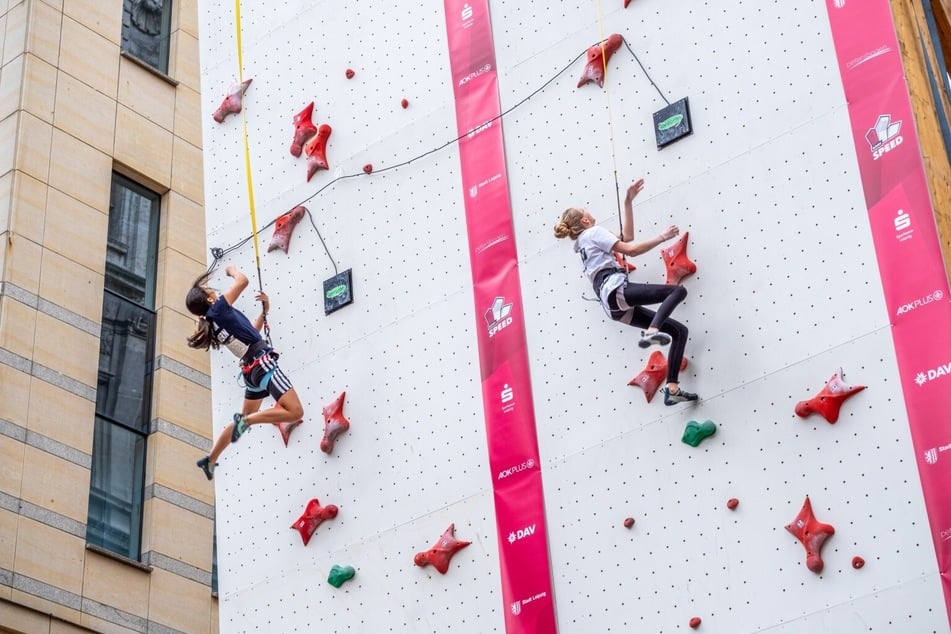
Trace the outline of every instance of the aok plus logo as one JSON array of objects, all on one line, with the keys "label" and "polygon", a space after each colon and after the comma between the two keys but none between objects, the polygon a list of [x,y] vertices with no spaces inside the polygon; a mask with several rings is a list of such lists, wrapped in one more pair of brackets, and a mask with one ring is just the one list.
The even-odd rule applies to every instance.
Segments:
[{"label": "aok plus logo", "polygon": [[894,149],[902,143],[903,138],[900,134],[902,121],[891,122],[891,115],[885,115],[879,115],[874,127],[868,130],[866,134],[866,139],[870,146],[872,154],[873,160],[878,160],[886,153]]},{"label": "aok plus logo", "polygon": [[907,313],[937,301],[941,301],[945,295],[940,288],[931,293],[899,306],[896,312],[896,316]]},{"label": "aok plus logo", "polygon": [[491,307],[485,311],[484,316],[487,323],[488,331],[490,338],[495,336],[499,332],[513,323],[513,319],[511,315],[513,303],[505,303],[504,297],[496,297]]}]

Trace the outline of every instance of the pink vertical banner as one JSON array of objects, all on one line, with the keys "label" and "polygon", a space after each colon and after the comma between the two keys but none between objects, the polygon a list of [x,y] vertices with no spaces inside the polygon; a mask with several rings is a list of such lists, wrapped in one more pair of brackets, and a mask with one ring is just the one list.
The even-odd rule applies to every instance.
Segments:
[{"label": "pink vertical banner", "polygon": [[496,62],[487,0],[445,0],[451,73],[454,88],[460,156],[477,326],[486,431],[493,483],[500,562],[500,577],[507,634],[547,634],[557,632],[545,520],[543,489],[534,414],[516,248],[506,172]]},{"label": "pink vertical banner", "polygon": [[887,307],[891,318],[893,339],[910,428],[949,618],[951,620],[951,428],[945,423],[951,407],[951,307],[947,274],[945,270],[896,34],[888,0],[827,0],[827,7],[851,123],[855,148]]}]

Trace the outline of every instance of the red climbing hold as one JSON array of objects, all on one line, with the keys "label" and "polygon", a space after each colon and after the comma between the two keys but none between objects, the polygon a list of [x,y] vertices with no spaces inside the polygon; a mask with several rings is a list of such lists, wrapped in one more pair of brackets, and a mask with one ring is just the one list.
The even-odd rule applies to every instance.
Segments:
[{"label": "red climbing hold", "polygon": [[821,549],[826,540],[834,534],[835,530],[833,526],[819,522],[814,515],[809,497],[807,495],[801,509],[793,522],[785,526],[786,530],[795,536],[803,545],[806,551],[806,565],[809,570],[815,573],[820,573],[823,569],[824,563],[821,557]]},{"label": "red climbing hold", "polygon": [[214,112],[212,116],[216,122],[222,123],[229,114],[236,114],[241,112],[243,105],[243,96],[253,79],[249,78],[243,82],[232,84],[228,93],[218,108]]},{"label": "red climbing hold", "polygon": [[[647,402],[650,403],[660,387],[666,383],[668,367],[667,359],[662,352],[655,350],[651,355],[645,368],[627,384],[638,387],[644,391]],[[683,371],[687,366],[687,359],[683,358],[681,362],[680,370]]]},{"label": "red climbing hold", "polygon": [[405,98],[404,97],[401,101],[401,106],[403,109],[407,109],[409,105],[409,101]]},{"label": "red climbing hold", "polygon": [[701,625],[701,621],[700,617],[694,617],[689,620],[689,625],[692,629],[696,629]]},{"label": "red climbing hold", "polygon": [[837,422],[842,403],[851,396],[865,389],[865,385],[852,386],[845,383],[842,369],[840,367],[835,374],[829,379],[824,387],[818,394],[808,401],[800,401],[795,407],[795,413],[804,419],[813,413],[818,413],[831,424]]},{"label": "red climbing hold", "polygon": [[450,561],[455,553],[469,545],[471,542],[457,540],[454,535],[454,523],[450,525],[430,550],[423,552],[418,552],[414,557],[414,564],[421,567],[424,567],[429,564],[433,565],[441,574],[445,574],[448,570]]},{"label": "red climbing hold", "polygon": [[325,124],[321,124],[317,130],[317,134],[310,139],[305,145],[303,149],[307,157],[307,181],[309,182],[314,173],[320,169],[329,169],[329,165],[326,156],[326,145],[332,131],[331,125]]},{"label": "red climbing hold", "polygon": [[314,102],[312,101],[301,111],[294,116],[293,120],[295,127],[295,133],[290,148],[290,153],[296,157],[300,157],[304,144],[317,134],[317,129],[312,120],[312,115],[314,107]]},{"label": "red climbing hold", "polygon": [[865,564],[865,560],[859,556],[855,556],[852,560],[852,567],[855,569],[861,569]]},{"label": "red climbing hold", "polygon": [[318,499],[315,498],[309,501],[302,516],[290,527],[299,532],[305,546],[309,543],[311,537],[317,528],[324,520],[335,518],[338,513],[338,507],[334,505],[329,505],[322,507],[319,503]]},{"label": "red climbing hold", "polygon": [[629,5],[631,1],[632,0],[624,0],[624,8],[627,8]]},{"label": "red climbing hold", "polygon": [[324,433],[323,437],[320,443],[320,449],[325,453],[329,454],[333,451],[336,439],[343,432],[348,430],[350,426],[349,422],[343,414],[343,408],[346,392],[342,392],[333,402],[323,407],[322,412],[325,420]]},{"label": "red climbing hold", "polygon": [[629,273],[637,269],[634,264],[627,261],[620,252],[616,252],[615,256],[618,266],[623,269],[628,273]]},{"label": "red climbing hold", "polygon": [[276,427],[277,427],[282,437],[285,447],[287,447],[291,433],[296,427],[303,423],[303,419],[295,422],[291,422],[271,423]]},{"label": "red climbing hold", "polygon": [[352,69],[348,68],[345,73],[347,79],[352,79],[355,75],[355,71]]},{"label": "red climbing hold", "polygon": [[695,263],[690,260],[687,255],[687,244],[689,232],[685,232],[677,242],[670,246],[663,249],[662,256],[665,263],[667,272],[666,283],[675,285],[680,283],[684,278],[696,272],[697,268]]},{"label": "red climbing hold", "polygon": [[280,249],[288,254],[289,243],[293,230],[306,213],[306,208],[302,206],[298,206],[279,217],[275,222],[275,228],[266,252],[270,252],[276,249]]},{"label": "red climbing hold", "polygon": [[373,165],[368,163],[363,166],[363,171],[367,174],[368,174],[372,173],[373,169]]},{"label": "red climbing hold", "polygon": [[606,65],[613,54],[619,49],[622,42],[622,37],[618,34],[612,34],[607,39],[600,43],[591,46],[587,51],[587,63],[584,69],[580,80],[576,87],[580,87],[590,82],[594,82],[603,87]]},{"label": "red climbing hold", "polygon": [[727,505],[728,509],[732,510],[736,509],[739,503],[739,500],[735,498],[732,498],[727,501]]},{"label": "red climbing hold", "polygon": [[634,518],[630,517],[629,517],[625,519],[623,523],[625,527],[629,529],[633,527],[635,523],[635,522]]}]

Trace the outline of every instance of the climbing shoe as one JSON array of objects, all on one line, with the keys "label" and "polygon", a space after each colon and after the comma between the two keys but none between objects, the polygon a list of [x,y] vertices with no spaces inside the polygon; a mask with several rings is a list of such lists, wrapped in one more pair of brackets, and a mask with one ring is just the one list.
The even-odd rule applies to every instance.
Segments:
[{"label": "climbing shoe", "polygon": [[638,343],[639,347],[643,348],[647,348],[653,345],[665,346],[671,344],[671,336],[665,333],[657,332],[648,334],[642,332],[642,336]]},{"label": "climbing shoe", "polygon": [[668,387],[664,387],[662,391],[664,395],[664,401],[665,405],[670,406],[680,403],[693,401],[697,401],[699,397],[697,394],[687,392],[680,387],[676,392],[671,393]]},{"label": "climbing shoe", "polygon": [[243,434],[249,431],[250,427],[246,420],[245,416],[239,413],[235,413],[233,417],[234,425],[231,436],[231,442],[234,443],[238,441]]},{"label": "climbing shoe", "polygon": [[205,475],[208,480],[212,480],[214,476],[214,467],[218,465],[210,463],[210,456],[206,456],[196,462],[197,466],[203,471]]}]

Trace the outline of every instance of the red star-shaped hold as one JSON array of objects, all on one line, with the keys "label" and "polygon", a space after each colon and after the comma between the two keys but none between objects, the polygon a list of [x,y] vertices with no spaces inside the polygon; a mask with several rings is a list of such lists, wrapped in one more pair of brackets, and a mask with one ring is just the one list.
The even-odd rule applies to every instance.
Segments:
[{"label": "red star-shaped hold", "polygon": [[331,403],[325,406],[322,410],[325,422],[324,429],[324,434],[320,444],[320,449],[325,453],[329,454],[333,451],[337,437],[343,432],[348,430],[350,426],[348,419],[343,414],[343,408],[346,392],[344,391]]},{"label": "red star-shaped hold", "polygon": [[334,505],[329,505],[322,507],[319,503],[318,499],[315,498],[309,501],[302,516],[290,527],[299,532],[305,546],[309,543],[311,537],[317,528],[324,520],[335,518],[338,513],[338,508]]},{"label": "red star-shaped hold", "polygon": [[591,46],[587,51],[587,63],[584,69],[580,80],[577,86],[579,88],[589,82],[594,82],[603,88],[606,64],[610,59],[614,52],[618,50],[622,42],[622,37],[618,34],[612,34],[603,42]]},{"label": "red star-shaped hold", "polygon": [[289,422],[273,423],[274,426],[277,427],[282,437],[285,446],[288,446],[289,439],[292,431],[298,426],[303,423],[303,419],[293,422]]},{"label": "red star-shaped hold", "polygon": [[280,249],[287,253],[292,232],[308,210],[302,206],[298,206],[282,215],[275,222],[275,229],[266,252],[270,252],[276,249]]},{"label": "red star-shaped hold", "polygon": [[819,522],[814,515],[808,494],[801,509],[793,522],[785,526],[786,530],[795,536],[803,545],[806,551],[806,565],[809,570],[815,573],[820,573],[823,569],[824,563],[821,557],[821,549],[826,540],[834,534],[835,530],[833,526]]},{"label": "red star-shaped hold", "polygon": [[845,383],[843,379],[843,372],[841,368],[830,378],[822,390],[810,400],[798,402],[795,408],[795,413],[804,419],[813,413],[818,413],[831,424],[837,422],[842,404],[851,396],[865,389],[865,385],[852,386]]},{"label": "red star-shaped hold", "polygon": [[[651,355],[645,368],[627,384],[638,387],[644,391],[647,402],[650,403],[658,390],[666,381],[668,369],[668,363],[666,358],[660,350],[655,350]],[[683,371],[687,366],[687,358],[682,358],[680,370]]]},{"label": "red star-shaped hold", "polygon": [[665,263],[667,272],[666,281],[667,284],[679,284],[686,277],[696,272],[697,268],[695,263],[690,260],[687,255],[687,243],[690,232],[685,232],[677,242],[670,246],[663,249],[662,256]]},{"label": "red star-shaped hold", "polygon": [[435,544],[428,551],[416,553],[414,557],[414,564],[421,567],[431,564],[442,574],[446,574],[451,559],[455,553],[472,543],[468,541],[460,541],[454,537],[454,523],[450,525]]}]

